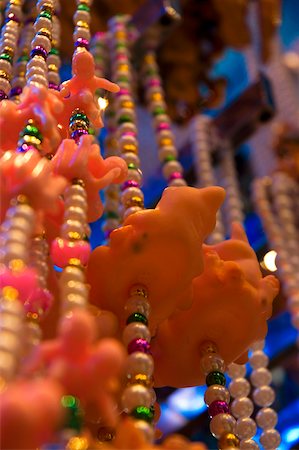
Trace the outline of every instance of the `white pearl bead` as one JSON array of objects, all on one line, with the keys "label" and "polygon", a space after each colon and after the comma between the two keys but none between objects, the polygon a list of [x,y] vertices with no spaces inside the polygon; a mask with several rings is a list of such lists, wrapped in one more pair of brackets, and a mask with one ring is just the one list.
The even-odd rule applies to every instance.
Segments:
[{"label": "white pearl bead", "polygon": [[120,108],[117,113],[116,116],[116,120],[123,114],[131,118],[132,121],[135,121],[136,119],[136,114],[134,110],[133,109],[125,108]]},{"label": "white pearl bead", "polygon": [[281,441],[281,439],[280,435],[277,430],[273,429],[269,429],[271,430],[266,430],[261,434],[260,438],[260,442],[263,446],[265,449],[270,450],[277,449]]},{"label": "white pearl bead", "polygon": [[165,160],[165,158],[169,156],[173,156],[173,157],[177,158],[178,154],[177,149],[173,146],[164,146],[166,147],[161,147],[159,150],[159,158],[161,162]]},{"label": "white pearl bead", "polygon": [[72,232],[76,232],[80,235],[83,236],[84,234],[84,223],[76,220],[67,220],[63,225],[61,228],[61,234],[63,238],[68,239],[68,233]]},{"label": "white pearl bead", "polygon": [[275,394],[273,390],[270,386],[262,386],[262,387],[255,389],[253,393],[253,397],[255,404],[262,407],[266,407],[270,405],[274,402],[275,398]]},{"label": "white pearl bead", "polygon": [[142,431],[143,434],[148,442],[152,442],[154,438],[154,429],[152,425],[147,422],[143,420],[136,420],[138,421],[134,421],[134,425],[138,430]]},{"label": "white pearl bead", "polygon": [[27,82],[29,85],[33,85],[40,86],[38,85],[47,86],[48,84],[48,83],[47,79],[43,76],[35,74],[29,77],[31,78],[27,78]]},{"label": "white pearl bead", "polygon": [[86,212],[84,209],[77,206],[72,206],[68,208],[67,208],[65,212],[65,217],[71,220],[76,220],[80,222],[86,221]]},{"label": "white pearl bead", "polygon": [[17,354],[19,353],[20,347],[20,342],[18,336],[15,332],[14,330],[7,330],[1,329],[0,336],[1,336],[0,345],[0,349],[4,350],[12,354],[12,355]]},{"label": "white pearl bead", "polygon": [[117,131],[117,136],[118,134],[120,138],[122,138],[122,134],[126,132],[132,132],[137,134],[137,129],[135,124],[130,122],[125,122],[120,125]]},{"label": "white pearl bead", "polygon": [[67,199],[67,197],[72,196],[76,196],[76,195],[84,197],[85,199],[87,198],[87,194],[85,188],[79,184],[74,184],[72,185],[67,187],[64,194],[65,196],[66,201]]},{"label": "white pearl bead", "polygon": [[148,355],[141,352],[135,352],[131,354],[130,354],[127,359],[127,373],[131,375],[134,375],[140,373],[147,375],[149,377],[151,377],[153,373],[154,364],[153,363],[153,359],[151,355]]},{"label": "white pearl bead", "polygon": [[162,169],[164,177],[168,179],[172,173],[176,172],[183,173],[183,168],[181,164],[177,161],[168,161],[163,165],[163,169]]},{"label": "white pearl bead", "polygon": [[213,371],[217,371],[224,372],[225,370],[225,365],[223,360],[219,355],[215,354],[204,354],[200,360],[200,365],[202,370],[205,375]]},{"label": "white pearl bead", "polygon": [[264,368],[260,368],[253,371],[250,377],[251,383],[252,383],[254,387],[259,387],[264,385],[268,385],[271,383],[272,379],[272,375],[270,371],[268,369]]},{"label": "white pearl bead", "polygon": [[232,402],[231,407],[231,411],[233,415],[237,418],[249,417],[252,415],[254,408],[253,403],[250,398],[246,397],[239,397],[241,398],[237,398]]},{"label": "white pearl bead", "polygon": [[27,261],[27,249],[23,244],[15,243],[10,243],[8,242],[5,248],[6,252],[4,256],[4,260],[6,264],[8,264],[14,259],[19,259],[25,261]]},{"label": "white pearl bead", "polygon": [[63,306],[62,304],[63,310],[67,310],[72,309],[75,307],[84,307],[86,304],[86,298],[87,297],[76,294],[70,293],[64,299]]},{"label": "white pearl bead", "polygon": [[128,324],[125,328],[123,334],[123,341],[126,346],[134,339],[141,338],[150,341],[151,338],[149,330],[147,326],[141,323],[135,322]]},{"label": "white pearl bead", "polygon": [[122,157],[126,162],[128,164],[132,163],[136,165],[136,166],[140,166],[140,160],[138,156],[135,153],[131,152],[127,152],[122,154]]},{"label": "white pearl bead", "polygon": [[138,406],[145,406],[149,408],[151,405],[151,394],[147,388],[139,384],[135,384],[126,388],[123,393],[122,400],[122,405],[125,411],[129,412]]},{"label": "white pearl bead", "polygon": [[259,427],[263,429],[269,429],[274,428],[277,423],[278,419],[277,413],[271,408],[263,408],[257,413],[256,417],[256,421]]},{"label": "white pearl bead", "polygon": [[48,37],[41,35],[37,35],[32,41],[32,48],[34,48],[36,46],[42,46],[47,52],[48,53],[51,49],[51,43]]},{"label": "white pearl bead", "polygon": [[128,171],[127,180],[133,180],[139,183],[140,184],[142,180],[142,173],[140,169],[136,170],[134,169],[129,169]]},{"label": "white pearl bead", "polygon": [[252,419],[248,417],[244,417],[237,420],[236,429],[236,435],[241,439],[248,439],[253,437],[256,433],[256,425],[253,419]]},{"label": "white pearl bead", "polygon": [[76,11],[73,18],[75,24],[79,21],[83,21],[89,24],[91,19],[90,14],[89,12],[85,11],[76,10]]},{"label": "white pearl bead", "polygon": [[67,281],[69,282],[65,285],[60,285],[61,293],[62,297],[67,296],[70,294],[79,295],[83,297],[87,298],[88,294],[88,289],[86,284],[81,282],[75,281]]},{"label": "white pearl bead", "polygon": [[86,212],[87,210],[87,204],[86,200],[83,196],[79,195],[70,195],[72,196],[68,196],[65,201],[65,208],[68,208],[72,206],[74,207],[78,207],[82,209]]},{"label": "white pearl bead", "polygon": [[126,311],[128,315],[130,315],[135,312],[138,312],[142,314],[147,318],[148,318],[150,311],[150,306],[149,302],[145,299],[140,297],[141,296],[134,296],[129,298],[125,306],[125,311]]},{"label": "white pearl bead", "polygon": [[257,369],[261,367],[267,367],[269,362],[269,359],[267,355],[262,351],[258,350],[259,351],[256,351],[251,355],[249,359],[251,367],[254,369]]},{"label": "white pearl bead", "polygon": [[133,206],[125,210],[125,212],[123,214],[123,218],[124,220],[131,215],[135,213],[144,210],[141,207],[137,206]]},{"label": "white pearl bead", "polygon": [[248,381],[244,378],[237,378],[232,380],[229,386],[229,390],[231,395],[236,398],[239,397],[247,397],[250,391],[250,385]]},{"label": "white pearl bead", "polygon": [[7,238],[7,243],[17,243],[28,246],[27,245],[28,243],[28,235],[23,230],[19,229],[12,229],[7,233],[6,240]]},{"label": "white pearl bead", "polygon": [[0,69],[5,71],[7,74],[11,75],[12,71],[12,67],[9,61],[4,60],[0,60]]},{"label": "white pearl bead", "polygon": [[183,179],[177,178],[179,179],[174,179],[169,182],[168,185],[169,187],[173,186],[175,187],[179,187],[186,186],[187,185],[186,181],[182,178]]},{"label": "white pearl bead", "polygon": [[67,284],[70,281],[75,281],[84,283],[85,279],[84,273],[83,272],[80,268],[73,266],[66,266],[63,270],[63,271],[60,278],[60,283],[63,285]]},{"label": "white pearl bead", "polygon": [[58,73],[51,71],[50,72],[49,70],[48,75],[49,82],[51,82],[57,85],[61,84],[60,83],[60,77]]},{"label": "white pearl bead", "polygon": [[121,200],[124,206],[133,196],[141,197],[143,201],[144,197],[143,193],[140,188],[134,187],[129,187],[122,192],[121,196]]},{"label": "white pearl bead", "polygon": [[47,30],[51,30],[52,28],[52,21],[45,17],[39,17],[34,24],[34,28],[37,33],[41,28],[46,28]]},{"label": "white pearl bead", "polygon": [[218,400],[224,401],[229,404],[230,398],[229,392],[224,386],[216,385],[210,385],[206,390],[204,396],[204,400],[207,406],[209,406],[213,401]]},{"label": "white pearl bead", "polygon": [[233,363],[231,363],[228,367],[228,375],[232,378],[244,377],[246,374],[246,366]]},{"label": "white pearl bead", "polygon": [[213,417],[210,423],[210,430],[214,437],[219,438],[222,434],[227,433],[235,433],[236,421],[233,416],[229,414],[221,413]]},{"label": "white pearl bead", "polygon": [[250,439],[246,440],[241,440],[240,443],[240,449],[243,450],[259,450],[259,445],[253,440]]},{"label": "white pearl bead", "polygon": [[163,130],[158,132],[158,139],[160,140],[162,138],[168,138],[174,140],[174,136],[172,132],[169,130]]}]

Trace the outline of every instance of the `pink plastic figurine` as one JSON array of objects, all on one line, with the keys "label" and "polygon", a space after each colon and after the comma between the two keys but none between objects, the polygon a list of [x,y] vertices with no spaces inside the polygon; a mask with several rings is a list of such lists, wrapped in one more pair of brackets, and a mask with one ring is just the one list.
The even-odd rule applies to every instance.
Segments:
[{"label": "pink plastic figurine", "polygon": [[193,305],[188,311],[180,312],[162,323],[155,338],[152,342],[152,350],[155,361],[155,386],[168,385],[177,387],[198,385],[205,382],[200,363],[200,346],[207,341],[213,341],[226,364],[233,362],[244,363],[247,359],[247,351],[251,344],[265,337],[267,330],[266,320],[270,317],[272,302],[278,292],[279,286],[278,280],[272,276],[262,278],[258,261],[253,250],[249,246],[246,235],[240,225],[234,225],[232,238],[228,241],[212,246],[204,246],[205,262],[205,269],[202,275],[193,280]]},{"label": "pink plastic figurine", "polygon": [[93,222],[99,218],[103,211],[103,206],[99,194],[99,190],[104,188],[112,183],[120,183],[125,180],[127,173],[127,166],[124,160],[118,157],[114,156],[103,159],[100,153],[100,149],[98,145],[94,143],[94,138],[90,135],[85,135],[80,138],[79,146],[74,140],[66,139],[62,142],[50,164],[54,174],[63,176],[70,181],[75,178],[83,180],[87,192],[88,210],[87,217],[89,222]]},{"label": "pink plastic figurine", "polygon": [[1,420],[0,449],[13,450],[36,449],[46,442],[51,442],[57,430],[62,424],[63,416],[63,412],[60,401],[63,394],[62,390],[58,383],[52,380],[38,378],[30,381],[21,380],[11,383],[0,395],[0,414]]},{"label": "pink plastic figurine", "polygon": [[25,365],[25,373],[33,373],[38,368],[43,369],[47,376],[61,384],[64,393],[78,398],[84,410],[88,410],[91,406],[96,405],[98,415],[106,425],[114,426],[116,422],[116,415],[114,393],[111,389],[112,382],[119,379],[123,369],[125,358],[125,351],[121,344],[114,339],[105,338],[96,343],[96,329],[94,317],[84,310],[77,309],[61,320],[57,339],[41,342],[36,354]]},{"label": "pink plastic figurine", "polygon": [[0,103],[0,148],[2,151],[15,150],[19,139],[19,135],[29,119],[33,119],[43,138],[41,145],[42,154],[54,153],[61,140],[56,117],[59,117],[63,109],[63,103],[58,97],[56,92],[48,89],[42,86],[26,86],[20,96],[20,104],[15,103],[10,100],[5,100]]},{"label": "pink plastic figurine", "polygon": [[150,325],[153,333],[158,324],[165,319],[177,309],[185,309],[190,307],[191,296],[190,292],[192,279],[200,274],[203,269],[203,256],[201,248],[204,238],[214,229],[216,212],[224,198],[224,192],[222,188],[214,187],[199,189],[189,187],[171,188],[165,190],[155,210],[146,210],[134,213],[125,220],[124,226],[112,232],[110,236],[110,246],[102,246],[95,249],[91,256],[87,273],[87,278],[91,286],[90,301],[103,309],[112,310],[123,322],[126,318],[124,308],[131,286],[138,284],[142,284],[146,286],[149,292],[149,301],[151,306]]},{"label": "pink plastic figurine", "polygon": [[84,49],[76,51],[73,57],[72,64],[72,69],[73,77],[61,85],[60,97],[63,101],[64,107],[63,114],[59,115],[60,130],[62,134],[62,138],[66,138],[68,135],[69,120],[74,110],[78,108],[84,112],[90,121],[92,126],[96,128],[101,128],[103,124],[101,117],[101,111],[94,96],[96,89],[103,89],[112,92],[118,92],[119,86],[103,78],[100,78],[95,75],[95,64],[92,55]]}]

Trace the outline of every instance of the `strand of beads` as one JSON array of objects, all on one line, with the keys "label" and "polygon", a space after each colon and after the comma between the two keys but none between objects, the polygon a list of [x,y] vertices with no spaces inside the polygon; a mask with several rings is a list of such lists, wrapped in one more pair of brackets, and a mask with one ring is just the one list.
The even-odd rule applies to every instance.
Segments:
[{"label": "strand of beads", "polygon": [[[192,125],[191,140],[192,150],[194,155],[196,172],[199,185],[203,187],[216,185],[216,181],[213,169],[212,160],[212,150],[214,134],[211,128],[211,118],[201,115],[194,119]],[[209,237],[209,242],[214,243],[221,242],[225,237],[222,216],[220,210],[218,210],[216,218],[216,225],[214,231]]]},{"label": "strand of beads", "polygon": [[16,45],[19,36],[21,20],[22,20],[22,1],[15,0],[11,0],[7,2],[5,10],[5,22],[1,32],[0,47],[0,101],[7,98],[11,88],[10,80],[11,81],[13,61]]},{"label": "strand of beads", "polygon": [[112,80],[120,85],[120,91],[117,93],[115,103],[117,130],[117,137],[119,141],[119,145],[122,158],[126,161],[128,168],[128,178],[122,186],[121,202],[124,210],[124,218],[135,212],[142,210],[144,207],[144,197],[140,187],[142,179],[142,173],[140,169],[140,161],[138,155],[138,147],[135,108],[131,89],[132,73],[128,47],[128,36],[126,26],[127,16],[115,16],[108,23],[111,38],[110,42],[111,46],[111,58],[113,62],[112,71]]},{"label": "strand of beads", "polygon": [[25,23],[21,32],[19,48],[17,60],[14,66],[13,78],[11,84],[12,88],[10,92],[10,98],[17,101],[19,96],[22,92],[23,89],[26,84],[26,79],[25,75],[26,71],[26,65],[30,58],[30,45],[32,40],[34,36],[34,27],[33,25],[34,21],[34,17],[28,17],[25,21]]},{"label": "strand of beads", "polygon": [[20,134],[20,137],[18,143],[17,151],[21,153],[25,153],[29,150],[34,150],[39,152],[40,154],[41,150],[41,146],[40,148],[43,138],[39,130],[34,123],[33,119],[29,119],[26,125],[23,130]]},{"label": "strand of beads", "polygon": [[153,119],[153,123],[156,133],[156,140],[158,147],[159,158],[163,166],[162,172],[165,179],[166,179],[168,186],[186,186],[186,182],[183,177],[183,168],[178,159],[178,153],[174,141],[174,136],[170,127],[170,120],[166,110],[165,98],[162,86],[162,83],[156,58],[155,52],[149,49],[145,54],[143,64],[143,68],[142,72],[146,94],[147,104]]},{"label": "strand of beads", "polygon": [[31,43],[30,61],[27,64],[26,80],[28,85],[35,85],[48,87],[48,67],[46,61],[51,48],[52,32],[52,20],[54,8],[54,4],[53,0],[38,0],[37,5],[38,14],[34,24],[34,28],[36,33]]},{"label": "strand of beads", "polygon": [[214,437],[218,439],[218,446],[220,450],[228,449],[239,448],[239,440],[235,433],[236,427],[236,420],[229,412],[229,406],[230,396],[229,391],[225,388],[226,381],[224,373],[225,365],[223,360],[218,353],[215,344],[208,342],[203,344],[201,350],[201,368],[206,377],[207,390],[206,391],[204,397],[205,402],[208,407],[209,415],[211,419],[210,426],[210,430]]},{"label": "strand of beads", "polygon": [[92,1],[90,0],[76,0],[76,5],[77,5],[75,13],[73,19],[75,27],[73,34],[73,39],[75,48],[84,48],[89,51],[89,45],[91,36],[90,29],[89,25],[91,20],[90,13],[90,8]]},{"label": "strand of beads", "polygon": [[148,327],[148,318],[150,310],[150,306],[148,300],[148,293],[145,287],[141,286],[135,286],[130,290],[128,302],[124,308],[128,314],[125,328],[123,334],[123,341],[128,350],[127,371],[128,384],[123,393],[122,400],[123,410],[136,419],[135,426],[143,432],[148,441],[152,441],[154,437],[154,429],[152,425],[154,417],[154,405],[156,398],[153,388],[153,380],[152,378],[154,365],[152,356],[150,354],[150,342],[151,336]]},{"label": "strand of beads", "polygon": [[254,387],[253,394],[253,399],[256,405],[257,405],[261,408],[256,416],[257,425],[262,429],[262,433],[260,437],[260,444],[267,450],[277,449],[281,441],[280,434],[275,428],[277,421],[277,413],[269,406],[275,401],[275,392],[269,385],[272,380],[271,374],[267,367],[269,360],[267,356],[263,350],[264,346],[264,341],[258,341],[252,348],[252,353],[249,359],[250,364],[253,369],[250,378]]},{"label": "strand of beads", "polygon": [[51,48],[47,57],[48,73],[49,89],[59,90],[60,82],[59,67],[60,69],[61,63],[59,54],[60,40],[60,22],[58,17],[59,13],[60,6],[58,0],[56,0],[56,8],[53,15],[52,20],[52,37]]},{"label": "strand of beads", "polygon": [[1,319],[0,324],[0,377],[6,381],[12,378],[16,373],[21,355],[24,347],[23,343],[25,330],[24,325],[24,303],[36,289],[36,275],[35,271],[27,267],[29,253],[28,247],[33,229],[35,218],[35,213],[24,196],[19,195],[8,210],[4,221],[1,228],[1,237],[3,250],[1,256],[2,269],[1,274],[1,284],[0,315]]},{"label": "strand of beads", "polygon": [[249,450],[258,450],[258,446],[255,441],[251,439],[256,433],[256,422],[251,418],[254,408],[252,400],[248,397],[251,388],[249,383],[245,377],[246,375],[246,365],[238,365],[233,363],[228,366],[228,374],[232,379],[229,385],[229,391],[232,398],[234,399],[230,406],[231,412],[237,420],[236,427],[236,434],[240,440],[240,449]]}]

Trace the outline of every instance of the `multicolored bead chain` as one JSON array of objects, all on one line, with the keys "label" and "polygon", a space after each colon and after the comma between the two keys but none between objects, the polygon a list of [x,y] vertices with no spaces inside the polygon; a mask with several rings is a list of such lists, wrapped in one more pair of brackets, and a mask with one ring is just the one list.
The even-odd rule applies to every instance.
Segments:
[{"label": "multicolored bead chain", "polygon": [[123,393],[122,400],[123,410],[136,419],[135,426],[143,432],[148,441],[152,441],[154,437],[154,430],[152,425],[154,417],[154,405],[156,398],[153,388],[153,377],[152,379],[154,364],[153,359],[150,353],[150,342],[151,336],[148,327],[148,320],[150,309],[148,298],[148,293],[145,287],[141,286],[135,286],[131,288],[128,301],[125,308],[128,315],[125,328],[123,334],[123,341],[128,350],[127,371],[128,384]]},{"label": "multicolored bead chain", "polygon": [[89,134],[89,124],[90,126],[89,120],[85,113],[79,109],[75,109],[77,110],[74,110],[70,119],[69,132],[71,139],[74,139],[77,144],[78,144],[81,136]]},{"label": "multicolored bead chain", "polygon": [[90,0],[76,0],[77,7],[73,19],[75,27],[73,34],[73,38],[75,49],[80,47],[89,50],[89,46],[91,37],[90,30],[90,26],[89,26],[91,18],[90,17],[90,8],[92,1]]},{"label": "multicolored bead chain", "polygon": [[207,343],[203,344],[201,350],[201,359],[200,361],[203,373],[205,374],[206,378],[207,389],[204,396],[205,402],[209,409],[209,415],[211,419],[210,426],[210,430],[214,437],[218,438],[218,448],[222,450],[234,448],[239,448],[239,440],[235,433],[236,427],[236,420],[229,412],[229,407],[230,395],[225,386],[226,380],[224,373],[225,367],[223,359],[220,357],[214,344],[208,341]]},{"label": "multicolored bead chain", "polygon": [[280,434],[275,428],[278,419],[275,411],[269,406],[275,401],[275,391],[269,386],[272,380],[271,372],[267,368],[269,360],[263,349],[264,349],[264,341],[259,341],[252,348],[252,352],[249,358],[249,362],[253,370],[252,371],[250,378],[254,388],[252,396],[255,404],[261,408],[256,415],[256,421],[258,426],[262,429],[262,433],[260,437],[260,443],[266,450],[270,450],[278,448],[281,441]]},{"label": "multicolored bead chain", "polygon": [[153,119],[153,125],[156,131],[156,140],[158,147],[159,158],[163,166],[162,172],[164,177],[167,181],[168,186],[186,186],[186,182],[183,177],[183,168],[178,159],[178,153],[174,141],[174,136],[171,130],[169,117],[166,110],[167,108],[164,97],[161,78],[159,74],[159,69],[156,60],[156,56],[154,51],[150,50],[145,53],[142,73],[146,95],[147,104]]},{"label": "multicolored bead chain", "polygon": [[0,100],[7,99],[12,86],[10,83],[12,74],[13,60],[15,52],[16,44],[18,41],[20,30],[20,26],[22,18],[22,0],[11,0],[7,2],[5,10],[5,22],[1,32],[0,45]]},{"label": "multicolored bead chain", "polygon": [[231,414],[237,419],[236,428],[236,434],[240,440],[240,449],[257,450],[259,448],[256,442],[252,438],[256,432],[256,422],[250,417],[253,413],[254,407],[252,400],[248,397],[251,388],[250,384],[245,377],[246,375],[246,366],[232,363],[228,368],[228,374],[232,379],[229,385],[230,396],[234,399],[230,406]]},{"label": "multicolored bead chain", "polygon": [[23,130],[20,134],[20,138],[18,142],[17,152],[24,153],[30,150],[34,150],[39,152],[40,154],[41,150],[40,146],[43,140],[43,138],[39,130],[32,119],[29,119],[26,125]]},{"label": "multicolored bead chain", "polygon": [[48,73],[49,89],[59,90],[60,82],[59,67],[60,69],[61,63],[59,54],[60,40],[60,22],[58,17],[59,11],[60,6],[58,0],[56,0],[56,5],[54,13],[52,19],[52,37],[51,48],[47,57]]},{"label": "multicolored bead chain", "polygon": [[124,210],[124,218],[144,208],[144,197],[140,187],[142,179],[142,173],[140,169],[140,161],[138,155],[138,146],[135,108],[131,90],[132,74],[128,46],[128,35],[126,27],[127,16],[117,16],[109,20],[108,24],[111,37],[111,51],[113,63],[112,72],[113,81],[120,85],[120,90],[117,94],[115,102],[117,133],[121,155],[128,165],[128,176],[127,180],[122,186],[121,202]]}]

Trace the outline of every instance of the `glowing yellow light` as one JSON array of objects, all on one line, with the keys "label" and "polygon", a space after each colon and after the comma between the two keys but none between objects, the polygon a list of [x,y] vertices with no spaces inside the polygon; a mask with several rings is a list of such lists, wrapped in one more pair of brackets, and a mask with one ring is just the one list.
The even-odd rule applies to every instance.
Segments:
[{"label": "glowing yellow light", "polygon": [[272,272],[275,272],[277,269],[277,265],[276,267],[275,261],[277,254],[277,252],[273,250],[272,250],[265,254],[263,261],[266,268],[268,270]]},{"label": "glowing yellow light", "polygon": [[103,111],[106,109],[109,103],[107,98],[99,97],[98,100],[98,104],[100,109]]},{"label": "glowing yellow light", "polygon": [[69,450],[86,450],[88,447],[88,442],[86,438],[84,437],[72,437],[69,441],[66,448]]}]

